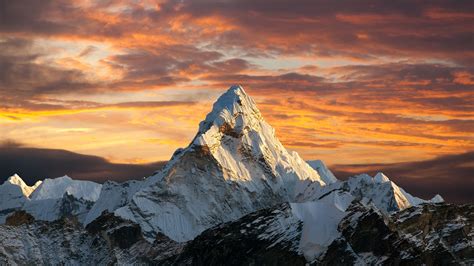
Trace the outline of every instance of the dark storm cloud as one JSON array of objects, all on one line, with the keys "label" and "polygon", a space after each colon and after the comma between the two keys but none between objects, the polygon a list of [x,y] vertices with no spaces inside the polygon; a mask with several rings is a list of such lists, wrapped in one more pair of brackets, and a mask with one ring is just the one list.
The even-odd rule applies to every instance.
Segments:
[{"label": "dark storm cloud", "polygon": [[391,164],[355,165],[334,165],[331,168],[339,178],[345,178],[360,173],[366,172],[372,175],[379,171],[383,172],[393,181],[410,193],[428,199],[432,197],[436,194],[442,195],[447,202],[464,203],[474,203],[474,197],[473,191],[474,185],[474,151],[453,155],[442,156],[431,160]]},{"label": "dark storm cloud", "polygon": [[223,56],[216,52],[211,52],[201,51],[194,47],[190,46],[168,46],[153,50],[146,50],[144,49],[131,51],[128,53],[115,56],[110,59],[111,63],[120,67],[123,67],[126,71],[126,78],[141,78],[156,75],[167,75],[171,73],[188,69],[194,64],[211,60],[216,60]]},{"label": "dark storm cloud", "polygon": [[[32,62],[40,55],[36,53],[21,53],[22,49],[18,49],[14,56],[2,53],[3,75],[0,79],[9,88],[15,88],[17,94],[60,94],[66,92],[87,93],[92,90],[143,90],[163,86],[170,86],[204,77],[208,81],[221,81],[218,85],[226,87],[231,83],[243,83],[263,89],[292,89],[301,91],[318,89],[319,93],[337,93],[343,91],[355,91],[366,86],[391,88],[369,93],[379,98],[388,94],[393,96],[392,88],[402,86],[401,82],[432,81],[430,89],[455,92],[472,90],[472,84],[455,84],[454,71],[465,71],[473,75],[472,67],[450,67],[433,63],[421,64],[407,63],[340,68],[350,79],[345,82],[325,83],[320,78],[300,73],[292,73],[276,76],[256,76],[239,72],[255,69],[250,63],[241,58],[223,59],[222,50],[240,50],[238,54],[262,57],[295,54],[312,57],[317,56],[344,56],[361,60],[395,56],[419,59],[437,59],[443,61],[460,61],[467,65],[474,61],[472,52],[474,31],[469,26],[474,16],[465,12],[474,6],[470,1],[449,2],[445,1],[424,2],[398,1],[394,3],[384,3],[376,1],[363,1],[359,3],[324,1],[304,1],[297,4],[290,1],[276,1],[269,5],[267,1],[167,1],[159,4],[159,9],[151,9],[121,1],[105,1],[93,2],[87,6],[72,2],[59,0],[49,0],[39,4],[37,0],[1,1],[3,30],[20,33],[32,31],[68,39],[72,36],[87,39],[100,39],[104,37],[114,45],[127,47],[122,53],[112,56],[106,60],[112,66],[125,72],[124,80],[110,84],[90,84],[79,70],[58,69],[46,64],[39,65]],[[461,109],[472,108],[467,97],[455,99],[409,97],[412,101]],[[123,38],[131,33],[141,34],[150,38],[153,42],[121,39],[116,42],[112,38]],[[223,30],[213,32],[214,23],[224,23]],[[174,40],[171,45],[159,41],[164,36]],[[88,47],[79,56],[89,54],[94,48]],[[208,19],[207,24],[200,25],[199,19]],[[358,94],[358,99],[370,96]],[[171,27],[176,19],[179,26]],[[414,89],[423,85],[411,84]],[[273,84],[264,84],[277,78]],[[121,11],[109,12],[113,8]]]},{"label": "dark storm cloud", "polygon": [[111,163],[101,157],[79,154],[64,150],[34,148],[24,147],[17,143],[11,142],[0,144],[0,183],[2,183],[10,176],[16,173],[23,178],[25,182],[31,185],[36,181],[46,178],[55,178],[66,174],[76,179],[90,180],[100,182],[104,182],[108,180],[122,181],[130,179],[140,179],[151,175],[155,171],[161,169],[164,163],[160,162],[149,164],[136,165],[130,164],[119,164]]}]

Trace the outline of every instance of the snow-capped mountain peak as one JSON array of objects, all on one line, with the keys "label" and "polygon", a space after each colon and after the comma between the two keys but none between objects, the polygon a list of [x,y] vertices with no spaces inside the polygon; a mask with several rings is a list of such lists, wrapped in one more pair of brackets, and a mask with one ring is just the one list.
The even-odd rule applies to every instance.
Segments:
[{"label": "snow-capped mountain peak", "polygon": [[7,179],[6,183],[7,182],[20,186],[26,186],[26,184],[18,174],[15,174],[11,176]]},{"label": "snow-capped mountain peak", "polygon": [[99,197],[102,185],[96,183],[91,181],[75,180],[66,175],[61,177],[50,179],[48,178],[43,181],[31,195],[31,199],[35,200],[50,199],[58,199],[63,198],[64,194],[68,193],[72,195],[78,199],[83,199],[88,201],[95,202]]},{"label": "snow-capped mountain peak", "polygon": [[327,194],[333,191],[346,191],[353,195],[357,200],[364,204],[373,205],[382,212],[387,214],[405,209],[409,207],[425,203],[435,202],[439,200],[442,201],[442,197],[435,197],[431,200],[424,200],[417,197],[413,196],[400,187],[394,182],[389,179],[385,174],[379,172],[373,177],[367,174],[361,174],[350,177],[346,180],[329,184],[325,186],[314,189],[307,189],[301,197],[301,201],[309,201],[318,200]]},{"label": "snow-capped mountain peak", "polygon": [[52,221],[64,216],[74,215],[78,217],[79,221],[84,221],[88,212],[99,195],[102,185],[90,181],[74,180],[67,176],[60,177],[37,182],[34,186],[28,186],[16,173],[0,186],[0,223],[5,222],[6,218],[16,211],[24,211],[31,215],[36,219],[41,220]]},{"label": "snow-capped mountain peak", "polygon": [[[331,179],[325,180],[294,152],[289,153],[276,137],[275,131],[269,124],[265,122],[253,99],[245,93],[244,89],[239,85],[234,85],[218,98],[213,106],[212,110],[200,124],[198,133],[189,148],[203,150],[210,153],[224,168],[232,171],[236,175],[224,176],[227,178],[248,181],[254,178],[245,168],[245,160],[253,159],[259,162],[269,174],[281,178],[286,184],[289,172],[293,172],[299,179],[315,181],[322,184],[336,182]],[[294,184],[290,184],[290,191]]]},{"label": "snow-capped mountain peak", "polygon": [[247,95],[241,86],[235,85],[225,92],[214,104],[212,110],[200,124],[195,138],[187,148],[177,150],[163,171],[145,181],[148,185],[135,194],[128,205],[118,209],[114,212],[123,218],[138,222],[151,239],[158,231],[177,241],[186,241],[192,239],[202,231],[217,224],[239,218],[248,213],[280,203],[297,201],[302,191],[306,191],[308,186],[318,187],[334,181],[324,179],[294,152],[288,152],[276,137],[274,129],[264,120],[253,99]]},{"label": "snow-capped mountain peak", "polygon": [[437,194],[430,200],[433,203],[442,203],[444,202],[444,198],[441,195]]},{"label": "snow-capped mountain peak", "polygon": [[0,223],[4,223],[6,216],[17,209],[21,208],[28,199],[20,185],[17,185],[24,183],[19,176],[16,175],[11,177],[0,186]]},{"label": "snow-capped mountain peak", "polygon": [[32,192],[42,183],[42,181],[38,181],[32,186],[28,186],[22,179],[19,175],[15,174],[8,178],[6,182],[18,186],[22,190],[23,194],[27,197],[29,197]]},{"label": "snow-capped mountain peak", "polygon": [[218,133],[226,134],[237,137],[243,135],[244,131],[253,130],[261,131],[260,121],[262,120],[261,114],[252,98],[247,95],[242,87],[238,85],[234,85],[226,92],[220,96],[218,100],[214,104],[212,110],[199,125],[199,130],[197,135],[193,142],[194,144],[202,146],[204,145],[211,146],[216,145],[221,138],[219,138]]},{"label": "snow-capped mountain peak", "polygon": [[383,173],[382,172],[378,172],[374,177],[374,182],[379,183],[383,183],[388,182],[390,181],[388,177]]}]

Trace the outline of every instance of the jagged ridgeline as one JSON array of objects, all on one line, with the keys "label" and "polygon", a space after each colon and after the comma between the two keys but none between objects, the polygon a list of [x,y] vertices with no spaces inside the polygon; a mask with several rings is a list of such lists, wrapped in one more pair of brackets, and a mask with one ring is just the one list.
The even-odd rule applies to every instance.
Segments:
[{"label": "jagged ridgeline", "polygon": [[374,178],[364,173],[340,182],[321,160],[306,163],[296,152],[287,151],[276,137],[274,129],[264,120],[254,101],[241,86],[232,86],[214,104],[211,111],[200,124],[196,135],[187,147],[177,150],[164,168],[148,178],[120,183],[109,181],[101,184],[64,177],[47,179],[32,186],[26,185],[17,174],[9,178],[0,188],[0,236],[0,264],[158,264],[169,265],[276,264],[287,265],[324,264],[474,264],[473,234],[473,207],[469,205],[460,206],[445,204],[439,194],[429,201],[412,196],[379,172]]}]

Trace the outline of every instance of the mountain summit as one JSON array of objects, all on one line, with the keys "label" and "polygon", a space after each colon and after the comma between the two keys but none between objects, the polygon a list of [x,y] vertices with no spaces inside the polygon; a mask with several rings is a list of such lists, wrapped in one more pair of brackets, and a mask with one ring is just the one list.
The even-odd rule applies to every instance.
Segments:
[{"label": "mountain summit", "polygon": [[229,179],[238,179],[242,181],[251,181],[254,177],[241,166],[246,163],[247,159],[257,159],[270,175],[280,179],[287,185],[292,185],[296,175],[300,179],[306,179],[324,184],[336,181],[329,178],[322,178],[316,171],[300,158],[296,152],[288,153],[275,135],[275,131],[269,124],[265,122],[253,99],[245,93],[244,89],[238,85],[234,85],[216,101],[211,112],[207,115],[205,120],[200,123],[199,130],[190,147],[195,149],[208,150],[213,157],[225,168],[237,175],[225,177]]},{"label": "mountain summit", "polygon": [[147,180],[148,185],[135,194],[128,205],[114,212],[123,218],[139,223],[152,238],[158,231],[177,241],[186,241],[192,239],[204,230],[214,225],[239,218],[248,213],[284,202],[292,202],[311,184],[318,187],[335,180],[324,179],[294,152],[288,152],[276,137],[274,129],[264,120],[253,99],[249,97],[241,86],[235,84],[215,102],[212,110],[200,124],[196,136],[187,148],[177,150],[163,171]]},{"label": "mountain summit", "polygon": [[32,186],[28,186],[21,178],[21,177],[16,174],[13,174],[15,175],[9,177],[7,181],[7,183],[9,183],[13,185],[15,185],[21,188],[22,192],[25,197],[29,197],[32,192],[39,186],[41,185],[42,181],[38,181]]}]

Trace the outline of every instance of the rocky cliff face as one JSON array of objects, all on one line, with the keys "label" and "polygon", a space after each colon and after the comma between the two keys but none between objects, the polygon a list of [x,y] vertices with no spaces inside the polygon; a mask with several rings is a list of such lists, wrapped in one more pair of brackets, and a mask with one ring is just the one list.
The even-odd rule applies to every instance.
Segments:
[{"label": "rocky cliff face", "polygon": [[153,242],[145,241],[140,226],[136,224],[119,218],[109,213],[105,213],[84,228],[75,217],[65,217],[52,222],[34,220],[34,218],[23,211],[19,211],[10,216],[6,225],[0,226],[0,265],[104,265],[119,264],[123,265],[140,264],[144,265],[158,262],[177,254],[181,250],[181,245],[162,235],[158,237]]},{"label": "rocky cliff face", "polygon": [[372,265],[423,265],[443,265],[460,264],[469,265],[474,263],[473,229],[474,213],[474,205],[426,204],[410,208],[390,216],[385,216],[377,210],[354,202],[347,209],[347,214],[339,223],[340,236],[331,242],[326,251],[309,261],[303,252],[300,241],[302,236],[304,223],[295,213],[292,204],[285,203],[249,214],[235,221],[222,224],[207,230],[191,241],[184,243],[179,243],[161,234],[157,235],[153,242],[146,241],[139,225],[122,219],[106,212],[84,228],[73,218],[64,218],[55,222],[31,221],[32,217],[19,212],[11,218],[8,226],[0,226],[0,264],[34,264],[38,265],[77,264],[101,265],[112,264],[205,265],[306,265],[351,265],[355,264]]},{"label": "rocky cliff face", "polygon": [[470,205],[459,206],[446,204],[426,204],[410,208],[386,218],[375,210],[365,210],[361,205],[354,205],[351,209],[351,213],[338,225],[343,236],[330,246],[325,256],[321,258],[320,262],[329,264],[342,263],[385,264],[436,265],[459,264],[463,263],[467,265],[474,263],[473,229],[474,213],[474,206]]},{"label": "rocky cliff face", "polygon": [[[354,202],[348,209],[348,215],[338,224],[342,235],[332,242],[325,253],[309,262],[316,265],[397,265],[401,264],[418,265],[427,265],[470,264],[474,263],[473,229],[474,215],[474,206],[470,205],[428,204],[412,208],[388,217],[376,210]],[[289,205],[283,204],[270,209],[260,211],[244,217],[240,220],[207,230],[193,241],[187,244],[172,262],[177,264],[200,265],[289,265],[306,265],[307,261],[299,248],[299,239],[302,233],[302,223],[296,219],[291,220],[292,213]],[[284,224],[285,230],[278,230],[282,224],[275,226],[275,221],[290,221]],[[262,237],[266,232],[275,232],[269,237]],[[293,234],[286,234],[289,230]]]}]

